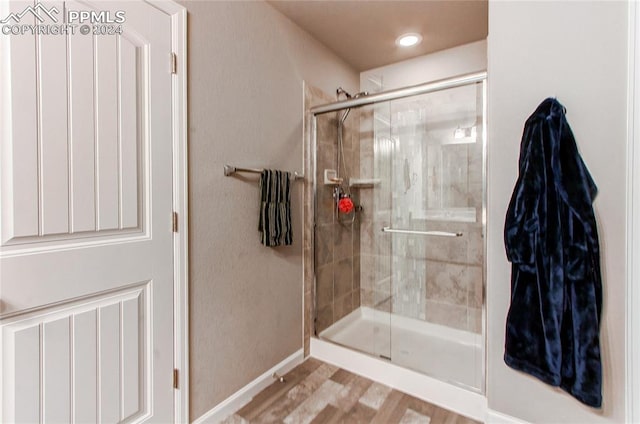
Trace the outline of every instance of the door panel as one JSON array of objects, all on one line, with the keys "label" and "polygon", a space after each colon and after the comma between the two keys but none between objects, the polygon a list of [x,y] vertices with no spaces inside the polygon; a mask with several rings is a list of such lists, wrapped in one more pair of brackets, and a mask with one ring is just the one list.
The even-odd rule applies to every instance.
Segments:
[{"label": "door panel", "polygon": [[[13,12],[21,16],[20,24],[54,16],[62,23],[68,10],[125,11],[122,35],[67,34],[63,35],[1,35],[3,72],[1,77],[3,105],[1,143],[2,189],[0,249],[0,333],[2,338],[1,387],[3,400],[0,422],[134,422],[143,421],[168,422],[173,420],[173,300],[172,165],[171,20],[167,14],[144,2],[9,1],[0,5],[0,19]],[[21,13],[32,6],[36,13]]]},{"label": "door panel", "polygon": [[74,302],[7,320],[2,326],[3,352],[3,391],[13,394],[18,402],[13,406],[9,397],[4,400],[3,422],[39,422],[39,415],[30,415],[32,410],[39,411],[39,399],[43,400],[42,418],[49,422],[70,422],[73,413],[75,422],[91,422],[97,420],[104,422],[119,422],[136,415],[141,416],[150,415],[149,406],[144,403],[144,387],[150,385],[151,363],[149,356],[150,337],[147,328],[150,323],[149,295],[153,282],[143,282],[112,293]]}]

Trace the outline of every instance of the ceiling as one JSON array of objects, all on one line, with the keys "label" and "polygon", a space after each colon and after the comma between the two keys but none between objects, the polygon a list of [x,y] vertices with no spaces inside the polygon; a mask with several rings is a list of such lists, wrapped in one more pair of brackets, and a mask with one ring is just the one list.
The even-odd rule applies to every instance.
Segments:
[{"label": "ceiling", "polygon": [[[267,0],[270,4],[334,52],[359,72],[486,38],[488,31],[488,0],[420,0],[416,1],[392,0],[343,0],[339,1],[319,0]],[[414,47],[402,48],[395,45],[396,37],[409,32],[418,32],[424,37],[422,43]]]}]

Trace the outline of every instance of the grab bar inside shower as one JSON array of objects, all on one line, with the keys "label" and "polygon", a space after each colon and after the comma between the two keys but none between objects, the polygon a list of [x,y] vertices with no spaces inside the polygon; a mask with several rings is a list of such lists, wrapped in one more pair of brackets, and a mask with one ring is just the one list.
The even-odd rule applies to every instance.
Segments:
[{"label": "grab bar inside shower", "polygon": [[390,227],[383,227],[381,232],[394,233],[406,234],[419,235],[431,236],[450,237],[461,237],[464,233],[458,232],[430,231],[409,230],[405,229],[394,229]]}]

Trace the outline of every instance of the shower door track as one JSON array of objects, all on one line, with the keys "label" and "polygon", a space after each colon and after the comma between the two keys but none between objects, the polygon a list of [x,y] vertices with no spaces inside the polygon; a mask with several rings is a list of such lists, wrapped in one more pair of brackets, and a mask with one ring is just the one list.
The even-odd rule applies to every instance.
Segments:
[{"label": "shower door track", "polygon": [[487,72],[483,71],[445,79],[413,86],[382,92],[350,99],[343,101],[316,106],[311,108],[310,112],[315,116],[326,113],[383,102],[439,91],[484,81],[487,76]]}]

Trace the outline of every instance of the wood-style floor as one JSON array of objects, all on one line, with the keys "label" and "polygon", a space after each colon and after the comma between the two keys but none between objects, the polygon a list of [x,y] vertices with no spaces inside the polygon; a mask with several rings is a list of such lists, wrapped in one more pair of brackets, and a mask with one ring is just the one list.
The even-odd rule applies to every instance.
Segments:
[{"label": "wood-style floor", "polygon": [[311,424],[332,423],[427,424],[472,424],[477,422],[365,378],[312,358],[310,358],[284,376],[286,382],[275,382],[257,395],[245,406],[222,422],[228,424],[260,423]]}]

